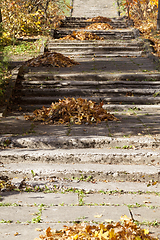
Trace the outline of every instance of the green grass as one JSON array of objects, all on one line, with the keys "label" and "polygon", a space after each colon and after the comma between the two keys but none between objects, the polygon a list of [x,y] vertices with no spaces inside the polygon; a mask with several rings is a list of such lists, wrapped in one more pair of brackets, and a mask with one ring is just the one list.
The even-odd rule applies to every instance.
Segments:
[{"label": "green grass", "polygon": [[39,40],[32,42],[20,41],[16,41],[14,44],[10,45],[4,47],[3,51],[6,56],[9,55],[7,56],[14,55],[25,55],[23,54],[35,55],[39,53],[41,42],[41,40]]}]

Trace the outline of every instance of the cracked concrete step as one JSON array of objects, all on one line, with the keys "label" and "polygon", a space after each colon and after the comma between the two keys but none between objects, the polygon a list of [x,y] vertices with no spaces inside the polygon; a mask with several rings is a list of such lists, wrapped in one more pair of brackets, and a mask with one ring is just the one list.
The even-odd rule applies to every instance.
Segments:
[{"label": "cracked concrete step", "polygon": [[[92,81],[101,82],[114,81],[114,84],[118,84],[117,80],[118,81],[123,81],[127,84],[134,83],[135,85],[140,83],[138,82],[141,82],[147,85],[147,83],[151,84],[155,82],[155,84],[159,82],[160,80],[160,74],[158,73],[146,73],[142,72],[120,73],[103,73],[105,74],[100,73],[94,74],[96,73],[82,73],[80,74],[79,72],[75,73],[63,73],[57,74],[50,73],[46,71],[40,71],[34,72],[34,69],[31,70],[33,71],[26,73],[24,71],[23,78],[30,81],[31,80],[43,80],[47,82],[50,80],[59,81],[65,80],[74,81]],[[145,81],[144,83],[142,82]]]},{"label": "cracked concrete step", "polygon": [[[97,103],[99,103],[103,101],[104,104],[138,104],[142,105],[149,104],[160,104],[160,97],[156,97],[140,96],[141,97],[127,96],[107,97],[100,95],[102,96],[96,97],[88,97],[79,95],[73,96],[73,95],[70,97],[79,97],[94,101]],[[60,97],[61,96],[52,96],[32,97],[25,97],[21,96],[23,97],[19,97],[17,102],[15,103],[18,104],[20,107],[20,105],[31,104],[31,105],[38,104],[44,106],[52,103],[53,102],[59,101]],[[68,95],[64,95],[60,98],[63,99],[64,97],[68,97]],[[14,108],[18,107],[13,105],[12,107]]]},{"label": "cracked concrete step", "polygon": [[140,41],[119,41],[107,42],[109,41],[84,41],[86,42],[80,41],[54,41],[50,40],[47,44],[47,50],[51,51],[55,51],[59,52],[63,54],[72,55],[79,55],[79,57],[84,55],[85,57],[93,55],[97,57],[100,56],[110,56],[114,57],[123,56],[140,56],[145,53],[144,48],[144,42]]},{"label": "cracked concrete step", "polygon": [[64,79],[58,80],[47,80],[49,79],[43,80],[41,77],[40,80],[37,76],[37,80],[33,74],[33,81],[31,74],[29,82],[26,77],[26,79],[21,81],[21,85],[26,88],[32,89],[32,87],[41,89],[49,87],[54,89],[60,87],[63,89],[70,87],[70,89],[77,87],[77,88],[81,87],[81,89],[89,88],[90,89],[111,89],[117,89],[122,88],[126,89],[131,88],[134,92],[134,89],[138,89],[138,88],[142,89],[143,88],[148,90],[149,91],[154,91],[158,92],[157,89],[160,88],[160,81],[126,81],[113,81],[109,80],[103,81],[90,81],[86,80],[82,81],[70,80],[72,81],[66,80],[62,80]]},{"label": "cracked concrete step", "polygon": [[48,50],[60,52],[63,50],[63,52],[69,53],[69,52],[73,53],[71,52],[84,52],[82,53],[86,52],[86,54],[89,53],[93,53],[93,52],[97,53],[98,52],[103,53],[107,52],[108,53],[112,51],[112,52],[116,51],[114,52],[127,52],[127,53],[136,51],[137,53],[138,46],[137,49],[135,45],[135,47],[129,46],[131,47],[125,47],[124,45],[124,48],[120,47],[116,46],[118,47],[114,47],[100,46],[96,47],[90,46],[82,46],[78,47],[80,46],[73,47],[75,46],[70,47],[63,45],[65,46],[50,46],[49,45]]},{"label": "cracked concrete step", "polygon": [[125,40],[111,40],[113,41],[106,40],[100,41],[102,40],[97,40],[95,41],[91,40],[87,40],[83,41],[77,40],[69,41],[71,40],[54,40],[50,39],[49,41],[48,39],[47,46],[45,47],[49,48],[54,47],[63,47],[61,46],[68,47],[89,47],[104,47],[113,48],[113,49],[117,47],[118,50],[122,48],[126,48],[131,49],[129,48],[143,50],[144,46],[148,42],[145,42],[140,39]]},{"label": "cracked concrete step", "polygon": [[[90,148],[82,149],[45,149],[45,143],[43,147],[43,141],[41,144],[41,149],[37,148],[25,149],[15,149],[3,150],[0,155],[0,160],[6,162],[6,163],[11,161],[13,162],[35,161],[39,161],[37,162],[43,161],[57,163],[91,163],[112,164],[116,164],[120,166],[122,164],[134,165],[135,168],[138,166],[143,164],[156,166],[156,164],[160,164],[160,150],[143,149],[139,150],[134,150],[135,146],[130,145],[129,147],[124,145],[121,149],[117,149],[118,147],[111,149],[94,149]],[[124,148],[129,148],[127,149]]]},{"label": "cracked concrete step", "polygon": [[[85,30],[85,32],[87,32],[95,34],[100,37],[103,37],[105,39],[116,39],[121,40],[119,39],[126,40],[138,38],[136,37],[139,36],[139,31],[137,29],[131,28],[127,28],[129,29],[109,30]],[[52,36],[55,40],[56,39],[62,38],[68,35],[71,35],[73,31],[80,31],[77,29],[60,29],[51,32],[51,38]]]},{"label": "cracked concrete step", "polygon": [[[116,148],[121,148],[121,154],[124,150],[124,146],[131,146],[136,149],[137,149],[134,153],[139,155],[138,149],[145,149],[143,150],[148,149],[148,152],[150,152],[150,157],[152,152],[154,156],[158,153],[154,151],[160,149],[160,143],[159,139],[146,137],[141,137],[139,136],[126,138],[128,137],[118,137],[118,138],[102,136],[91,136],[93,135],[85,136],[49,136],[39,135],[41,136],[11,137],[1,137],[0,139],[0,143],[2,147],[4,142],[8,141],[10,145],[7,146],[10,148],[17,148],[46,149],[58,149],[56,148],[65,149],[91,149],[89,148],[96,149],[102,149],[102,152],[106,147],[106,155],[107,153],[108,149],[113,148],[116,153]],[[127,151],[125,152],[129,154],[128,156],[130,156],[131,151]],[[0,153],[5,155],[6,151],[3,151]],[[12,154],[12,151],[8,151],[11,152]]]},{"label": "cracked concrete step", "polygon": [[[90,25],[95,22],[90,21],[86,21],[90,18],[80,17],[67,17],[63,20],[61,20],[61,23],[59,27],[62,28],[85,28],[85,27]],[[109,18],[108,22],[106,23],[109,23],[112,27],[117,28],[126,28],[132,26],[133,26],[133,22],[129,20],[126,18]]]},{"label": "cracked concrete step", "polygon": [[[110,112],[114,112],[119,113],[125,111],[131,110],[135,111],[136,110],[141,111],[141,110],[145,111],[145,114],[151,114],[148,112],[152,112],[152,110],[159,111],[160,109],[160,105],[150,105],[152,104],[147,105],[135,104],[133,106],[132,102],[131,104],[121,104],[117,103],[119,104],[105,104],[104,103],[103,108]],[[23,112],[32,112],[36,109],[38,109],[42,108],[42,104],[37,104],[31,105],[25,104],[21,104],[21,108],[25,111]],[[45,107],[48,108],[52,105],[50,104],[45,104]]]},{"label": "cracked concrete step", "polygon": [[[51,178],[55,177],[62,178],[79,178],[84,177],[84,179],[89,178],[104,181],[102,180],[109,181],[125,181],[136,182],[134,181],[143,182],[147,182],[152,181],[157,183],[160,179],[160,168],[156,166],[142,165],[126,165],[102,164],[80,163],[70,164],[62,163],[63,160],[56,164],[54,163],[44,163],[45,159],[45,154],[43,157],[43,163],[40,162],[38,158],[38,166],[34,158],[31,162],[32,153],[28,151],[28,155],[26,156],[26,160],[22,162],[22,159],[19,154],[16,155],[19,151],[15,151],[15,157],[12,158],[17,158],[16,163],[10,163],[6,164],[5,158],[0,161],[4,161],[4,165],[1,164],[0,172],[1,176],[16,177],[22,177],[26,176],[31,177],[33,171],[35,176],[38,176],[42,178],[46,177]],[[62,157],[66,163],[67,162],[65,158],[66,157]],[[9,155],[7,158],[9,162]]]},{"label": "cracked concrete step", "polygon": [[68,52],[64,50],[66,49],[56,49],[56,48],[50,51],[57,51],[62,54],[66,54],[68,57],[72,57],[76,58],[78,55],[78,58],[85,58],[86,60],[87,56],[89,58],[93,56],[94,57],[104,59],[102,58],[111,57],[139,57],[144,55],[144,52],[142,51],[112,51],[114,52],[110,51],[104,49],[104,51],[99,49],[98,51],[93,49],[92,49],[85,51],[85,49],[84,49],[80,51],[70,51]]},{"label": "cracked concrete step", "polygon": [[62,96],[67,97],[65,96],[72,97],[78,97],[76,96],[86,97],[84,96],[93,97],[94,95],[97,97],[106,97],[104,96],[111,97],[123,97],[127,96],[134,97],[132,96],[139,97],[144,97],[142,96],[149,97],[153,97],[157,98],[160,94],[160,87],[159,89],[155,88],[157,89],[136,89],[128,88],[108,89],[100,89],[80,88],[82,89],[72,87],[72,88],[63,87],[61,88],[56,87],[54,88],[45,88],[41,87],[39,90],[39,88],[35,89],[24,88],[21,90],[17,91],[17,94],[21,94],[23,96],[28,96],[26,97],[35,96],[46,96],[50,97],[54,95],[55,96],[63,97]]}]

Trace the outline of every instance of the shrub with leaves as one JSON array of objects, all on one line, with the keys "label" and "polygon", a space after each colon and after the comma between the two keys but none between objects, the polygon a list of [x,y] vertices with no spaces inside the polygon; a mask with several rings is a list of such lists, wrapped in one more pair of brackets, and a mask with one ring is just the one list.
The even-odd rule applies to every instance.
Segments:
[{"label": "shrub with leaves", "polygon": [[[36,238],[35,240],[66,240],[64,239],[71,240],[92,240],[90,239],[99,240],[127,240],[155,240],[159,238],[154,238],[149,235],[149,231],[148,230],[139,228],[134,222],[127,218],[127,216],[122,216],[121,219],[122,221],[114,224],[110,224],[106,225],[102,224],[97,225],[91,225],[84,223],[80,224],[76,224],[72,226],[64,226],[64,229],[63,229],[59,231],[52,231],[50,227],[47,228],[44,235],[41,234],[38,239]],[[128,219],[123,221],[123,218]]]},{"label": "shrub with leaves", "polygon": [[70,7],[66,2],[66,0],[62,0],[60,3],[58,0],[28,0],[30,1],[22,0],[2,0],[1,3],[2,14],[3,22],[3,26],[5,31],[6,37],[11,38],[20,37],[18,36],[25,35],[41,34],[44,32],[46,33],[50,28],[54,28],[56,23],[61,19],[64,18],[65,13],[64,12],[65,9]]},{"label": "shrub with leaves", "polygon": [[157,23],[158,4],[158,0],[121,0],[120,3],[120,7],[124,12],[124,13],[128,15],[128,17],[132,19],[134,23],[134,26],[139,29],[141,34],[143,38],[151,40],[154,44],[154,48],[158,56],[160,56],[160,40],[159,35],[160,31],[156,31]]},{"label": "shrub with leaves", "polygon": [[33,115],[25,115],[25,119],[28,120],[39,121],[43,122],[47,124],[62,124],[71,123],[80,125],[84,123],[86,123],[90,124],[96,122],[94,123],[99,123],[102,121],[114,120],[118,120],[115,116],[109,113],[104,109],[102,108],[103,104],[104,103],[97,104],[91,100],[87,101],[86,99],[78,98],[79,99],[71,98],[66,98],[62,100],[58,100],[60,102],[52,103],[49,109],[43,106],[42,109],[36,109],[33,113]]}]

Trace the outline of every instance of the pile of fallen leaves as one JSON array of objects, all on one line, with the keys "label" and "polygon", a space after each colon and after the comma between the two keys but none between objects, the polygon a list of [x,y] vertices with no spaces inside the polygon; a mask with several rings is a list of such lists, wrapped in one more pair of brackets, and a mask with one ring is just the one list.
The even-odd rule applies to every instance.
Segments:
[{"label": "pile of fallen leaves", "polygon": [[40,239],[36,239],[34,240],[39,240],[41,239],[46,240],[66,240],[64,239],[73,240],[106,240],[110,239],[115,240],[119,239],[122,240],[155,240],[158,238],[154,238],[149,235],[149,231],[145,229],[140,229],[133,221],[129,220],[125,220],[124,222],[118,222],[115,224],[110,224],[106,225],[100,224],[97,226],[93,225],[93,226],[87,224],[81,223],[83,224],[76,224],[73,226],[64,226],[64,229],[63,229],[59,231],[51,231],[51,229],[49,226],[45,232],[45,235],[39,235]]},{"label": "pile of fallen leaves", "polygon": [[113,29],[113,28],[110,24],[106,23],[94,23],[90,25],[85,28],[85,29],[92,30],[106,30]]},{"label": "pile of fallen leaves", "polygon": [[102,37],[97,36],[96,34],[84,31],[73,31],[71,35],[68,35],[62,38],[59,39],[62,40],[82,40],[80,41],[87,40],[104,40],[104,38]]},{"label": "pile of fallen leaves", "polygon": [[59,100],[59,102],[54,103],[53,102],[49,108],[47,108],[43,106],[42,109],[36,109],[33,113],[33,115],[25,115],[25,119],[27,120],[40,121],[45,123],[48,124],[52,123],[53,124],[60,124],[71,123],[80,125],[84,123],[86,123],[90,124],[94,122],[96,123],[100,123],[102,121],[115,120],[119,120],[111,114],[106,111],[106,110],[102,108],[103,104],[104,103],[97,104],[91,100],[87,101],[86,99],[78,98],[79,99],[71,98],[66,98],[62,100]]},{"label": "pile of fallen leaves", "polygon": [[87,21],[92,22],[104,23],[107,22],[111,22],[113,21],[109,18],[101,16],[97,16],[99,17],[94,17],[87,20]]},{"label": "pile of fallen leaves", "polygon": [[46,52],[42,55],[37,56],[39,57],[33,58],[25,62],[25,66],[37,67],[40,66],[46,66],[63,67],[70,67],[74,65],[78,65],[79,63],[67,57],[60,53],[54,52],[48,52],[50,51]]}]

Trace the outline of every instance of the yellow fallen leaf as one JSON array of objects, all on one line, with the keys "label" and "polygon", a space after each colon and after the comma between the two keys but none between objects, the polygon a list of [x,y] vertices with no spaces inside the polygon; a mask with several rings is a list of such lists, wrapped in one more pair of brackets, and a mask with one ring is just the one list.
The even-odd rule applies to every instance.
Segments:
[{"label": "yellow fallen leaf", "polygon": [[105,222],[110,223],[114,222],[113,221],[112,219],[105,219]]},{"label": "yellow fallen leaf", "polygon": [[95,215],[94,218],[100,218],[104,215],[101,214],[99,215]]},{"label": "yellow fallen leaf", "polygon": [[17,232],[13,235],[16,236],[20,234]]},{"label": "yellow fallen leaf", "polygon": [[122,215],[120,219],[121,222],[125,222],[123,221],[129,222],[132,220],[125,215]]},{"label": "yellow fallen leaf", "polygon": [[35,231],[39,231],[39,232],[44,230],[40,229],[42,228],[36,228]]},{"label": "yellow fallen leaf", "polygon": [[146,235],[149,234],[149,230],[147,229],[143,229],[144,231],[145,236]]}]

